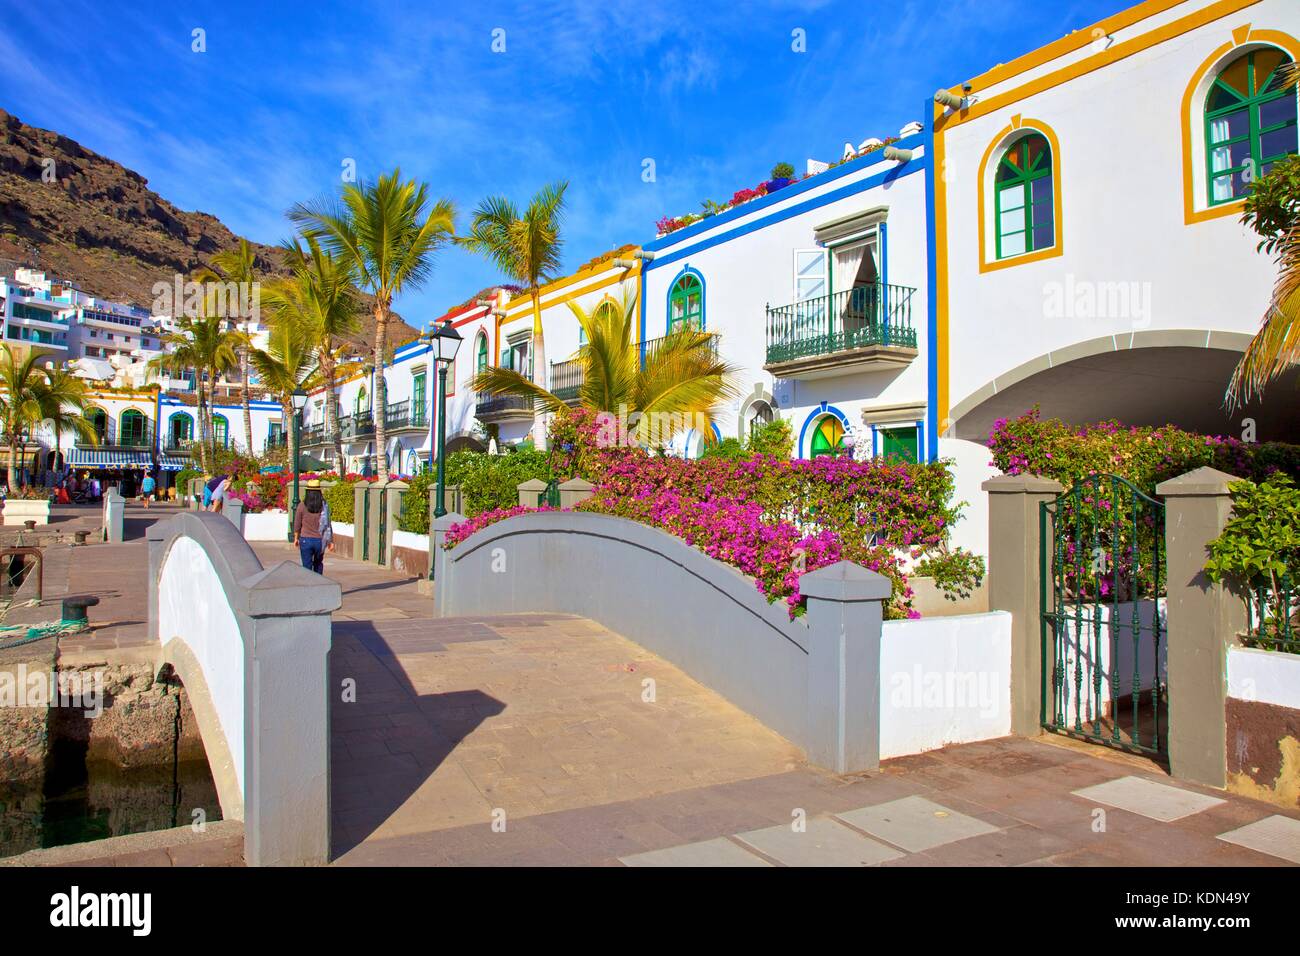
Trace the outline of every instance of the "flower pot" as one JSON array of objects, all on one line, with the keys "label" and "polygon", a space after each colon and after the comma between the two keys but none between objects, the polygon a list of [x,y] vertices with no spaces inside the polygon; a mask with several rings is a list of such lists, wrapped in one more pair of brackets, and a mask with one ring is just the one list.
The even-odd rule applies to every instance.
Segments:
[{"label": "flower pot", "polygon": [[20,526],[29,520],[34,520],[39,525],[45,525],[49,523],[50,502],[48,498],[40,499],[22,499],[10,498],[5,501],[3,511],[3,525],[8,526]]},{"label": "flower pot", "polygon": [[767,181],[765,185],[768,194],[792,184],[793,179],[789,178],[779,178]]}]

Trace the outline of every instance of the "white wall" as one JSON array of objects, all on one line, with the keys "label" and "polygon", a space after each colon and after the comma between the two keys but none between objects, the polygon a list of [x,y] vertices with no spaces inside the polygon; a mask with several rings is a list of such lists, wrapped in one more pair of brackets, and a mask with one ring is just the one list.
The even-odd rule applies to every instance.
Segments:
[{"label": "white wall", "polygon": [[947,745],[1002,737],[1011,733],[1011,614],[1001,612],[883,623],[881,650],[880,758],[884,759],[927,751]]},{"label": "white wall", "polygon": [[289,517],[286,511],[278,510],[270,510],[261,512],[243,512],[241,516],[241,533],[247,541],[286,541],[289,530]]},{"label": "white wall", "polygon": [[999,470],[991,464],[991,453],[988,448],[976,442],[959,439],[940,438],[938,450],[939,457],[953,459],[954,491],[954,502],[967,502],[958,521],[951,529],[951,546],[964,548],[987,559],[989,535],[989,511],[988,494],[981,489],[982,482],[999,474]]},{"label": "white wall", "polygon": [[201,667],[221,729],[227,743],[241,791],[244,787],[244,703],[245,685],[243,644],[234,615],[214,567],[200,545],[189,537],[180,537],[174,542],[165,559],[159,576],[159,639],[164,644],[177,637],[182,638]]},{"label": "white wall", "polygon": [[1228,697],[1300,710],[1300,655],[1252,648],[1229,647],[1227,662]]}]

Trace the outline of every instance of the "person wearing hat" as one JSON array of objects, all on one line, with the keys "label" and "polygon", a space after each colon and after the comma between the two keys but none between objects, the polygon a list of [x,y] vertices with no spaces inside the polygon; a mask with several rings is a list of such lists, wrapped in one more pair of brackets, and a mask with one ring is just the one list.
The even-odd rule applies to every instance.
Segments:
[{"label": "person wearing hat", "polygon": [[307,488],[303,501],[299,504],[294,517],[294,540],[299,549],[303,567],[323,575],[323,555],[327,546],[332,546],[332,531],[319,480],[313,479],[307,482]]}]

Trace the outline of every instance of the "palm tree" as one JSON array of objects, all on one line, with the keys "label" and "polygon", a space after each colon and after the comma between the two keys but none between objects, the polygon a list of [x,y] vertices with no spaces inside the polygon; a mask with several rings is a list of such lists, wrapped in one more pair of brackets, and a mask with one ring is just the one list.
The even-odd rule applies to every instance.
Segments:
[{"label": "palm tree", "polygon": [[164,352],[150,361],[149,367],[155,370],[179,375],[194,369],[198,404],[200,465],[206,473],[209,465],[208,443],[211,432],[211,415],[208,392],[220,375],[238,366],[238,349],[248,341],[245,335],[228,328],[225,319],[215,316],[202,315],[198,317],[182,317],[175,331],[163,337]]},{"label": "palm tree", "polygon": [[337,382],[344,353],[351,348],[346,338],[358,332],[363,307],[354,287],[355,272],[351,261],[334,256],[323,250],[315,237],[306,236],[304,249],[297,238],[284,242],[286,263],[294,273],[291,279],[270,283],[265,291],[272,312],[279,314],[291,313],[299,321],[314,351],[322,383],[326,391],[325,428],[334,449],[335,459],[342,469],[343,454],[338,409]]},{"label": "palm tree", "polygon": [[8,471],[10,488],[16,488],[20,483],[18,464],[18,449],[34,425],[49,420],[53,420],[57,455],[60,428],[66,425],[93,442],[96,438],[93,427],[83,416],[86,400],[85,383],[61,369],[41,367],[36,362],[47,354],[38,349],[14,351],[8,344],[0,344],[0,416],[8,442]]},{"label": "palm tree", "polygon": [[[630,435],[643,445],[672,439],[661,431],[664,418],[701,429],[705,441],[712,441],[715,410],[738,395],[731,379],[739,369],[718,359],[710,335],[688,328],[669,333],[643,363],[632,334],[636,298],[632,293],[619,303],[608,299],[589,314],[573,300],[568,304],[587,336],[579,356],[584,366],[584,379],[579,394],[579,404],[595,411],[623,411],[639,417]],[[567,407],[564,401],[515,370],[491,366],[476,376],[471,385],[478,391],[492,395],[512,394],[531,398],[545,410],[559,412]]]},{"label": "palm tree", "polygon": [[427,184],[401,180],[400,168],[370,184],[364,181],[344,186],[339,200],[295,205],[288,213],[290,219],[303,227],[306,234],[322,240],[329,251],[352,265],[363,287],[373,294],[375,391],[375,426],[380,480],[388,479],[386,420],[387,393],[383,369],[387,351],[388,328],[394,296],[405,288],[416,288],[428,278],[436,252],[451,239],[454,231],[454,207],[449,199],[430,203]]},{"label": "palm tree", "polygon": [[545,354],[540,306],[540,288],[555,279],[560,267],[560,251],[563,243],[560,232],[567,182],[562,181],[547,186],[535,195],[522,214],[510,199],[498,196],[485,199],[474,212],[469,236],[457,240],[464,247],[487,257],[508,277],[520,283],[531,300],[534,320],[533,335],[533,360],[534,378],[539,386],[545,381]]},{"label": "palm tree", "polygon": [[[1233,373],[1225,397],[1225,403],[1230,410],[1238,408],[1255,396],[1261,396],[1267,384],[1300,364],[1300,281],[1300,159],[1294,156],[1276,163],[1269,174],[1256,181],[1247,198],[1242,222],[1253,227],[1263,238],[1258,247],[1263,251],[1277,256],[1279,274],[1260,329],[1248,345]],[[1293,87],[1300,83],[1300,64],[1280,68],[1283,85]]]},{"label": "palm tree", "polygon": [[[233,282],[251,290],[257,284],[256,253],[251,243],[247,239],[240,237],[235,247],[215,253],[211,258],[209,267],[200,268],[194,275],[195,280],[204,284]],[[241,379],[241,399],[248,455],[253,453],[253,445],[249,381],[249,348],[252,340],[245,340],[237,349]],[[243,324],[250,327],[238,330],[245,333],[251,332],[252,316],[243,316]],[[232,317],[226,316],[232,327],[237,326]]]},{"label": "palm tree", "polygon": [[76,437],[93,445],[98,443],[98,434],[92,422],[84,416],[89,400],[85,382],[62,367],[51,367],[46,370],[46,382],[40,389],[43,407],[43,420],[49,422],[53,432],[56,463],[60,454],[60,440],[63,430],[72,431]]},{"label": "palm tree", "polygon": [[250,349],[250,362],[257,372],[261,383],[280,400],[290,464],[297,461],[299,452],[293,422],[294,415],[293,394],[299,388],[311,388],[317,368],[313,358],[315,351],[311,328],[303,319],[296,305],[284,298],[285,293],[294,294],[277,282],[277,290],[268,289],[266,295],[270,308],[269,331],[266,350],[256,348]]}]

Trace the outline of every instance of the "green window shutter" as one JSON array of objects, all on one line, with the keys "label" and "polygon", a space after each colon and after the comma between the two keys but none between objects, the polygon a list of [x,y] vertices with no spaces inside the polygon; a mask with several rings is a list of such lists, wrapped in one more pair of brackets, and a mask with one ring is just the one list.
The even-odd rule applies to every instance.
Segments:
[{"label": "green window shutter", "polygon": [[878,435],[880,456],[885,458],[896,457],[915,463],[918,459],[918,428],[913,427],[879,428]]},{"label": "green window shutter", "polygon": [[1207,96],[1205,107],[1205,143],[1208,203],[1212,205],[1235,201],[1248,193],[1254,180],[1267,173],[1277,160],[1297,153],[1297,109],[1295,88],[1284,85],[1281,71],[1292,59],[1277,48],[1261,48],[1238,57],[1218,74]]}]

